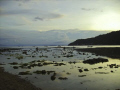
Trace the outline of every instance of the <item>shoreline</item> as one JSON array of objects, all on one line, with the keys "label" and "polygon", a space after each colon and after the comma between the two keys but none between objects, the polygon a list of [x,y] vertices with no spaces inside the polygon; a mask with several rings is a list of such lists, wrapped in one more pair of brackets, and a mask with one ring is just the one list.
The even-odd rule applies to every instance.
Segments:
[{"label": "shoreline", "polygon": [[120,47],[114,47],[108,48],[110,47],[106,47],[100,48],[102,47],[98,48],[84,48],[80,49],[79,47],[79,49],[75,49],[75,50],[85,52],[95,53],[95,54],[109,57],[111,58],[120,59]]},{"label": "shoreline", "polygon": [[0,90],[43,90],[41,89],[36,87],[31,83],[28,81],[19,77],[18,75],[14,75],[7,72],[5,72],[3,67],[0,67]]}]

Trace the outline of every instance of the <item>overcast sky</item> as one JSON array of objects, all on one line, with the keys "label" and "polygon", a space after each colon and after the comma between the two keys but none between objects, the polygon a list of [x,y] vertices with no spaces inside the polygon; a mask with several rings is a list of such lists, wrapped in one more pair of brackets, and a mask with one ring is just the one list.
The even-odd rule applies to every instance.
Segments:
[{"label": "overcast sky", "polygon": [[120,0],[0,0],[0,29],[5,30],[3,29],[10,30],[40,30],[38,31],[55,30],[65,30],[70,29],[89,30],[119,30],[120,28]]},{"label": "overcast sky", "polygon": [[[113,31],[120,30],[120,0],[0,0],[0,45],[66,45],[70,43],[77,39],[94,37],[94,36],[107,33],[108,32]],[[91,30],[95,30],[96,31],[91,31]]]}]

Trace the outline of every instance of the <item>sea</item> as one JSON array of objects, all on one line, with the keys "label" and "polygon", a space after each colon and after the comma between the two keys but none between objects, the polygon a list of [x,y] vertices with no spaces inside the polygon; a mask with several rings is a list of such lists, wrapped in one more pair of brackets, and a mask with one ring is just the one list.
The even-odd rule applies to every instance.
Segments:
[{"label": "sea", "polygon": [[[107,47],[111,48],[120,47],[120,45],[87,45],[85,46],[1,46],[0,49],[0,67],[2,67],[8,72],[19,76],[24,79],[29,81],[34,85],[39,88],[43,90],[115,90],[120,89],[120,59],[118,58],[112,58],[95,54],[95,53],[77,51],[76,49],[83,48],[109,48]],[[105,62],[97,62],[93,64],[85,63],[83,63],[84,61],[97,59],[99,58],[106,59],[109,61]]]}]

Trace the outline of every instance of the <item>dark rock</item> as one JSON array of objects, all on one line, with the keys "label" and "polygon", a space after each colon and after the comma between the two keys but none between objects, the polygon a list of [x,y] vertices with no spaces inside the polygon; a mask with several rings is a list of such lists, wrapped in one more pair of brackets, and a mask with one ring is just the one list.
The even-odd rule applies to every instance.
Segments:
[{"label": "dark rock", "polygon": [[63,80],[67,80],[69,78],[65,77],[60,77],[57,79]]},{"label": "dark rock", "polygon": [[85,77],[87,75],[78,75],[78,77]]},{"label": "dark rock", "polygon": [[88,69],[84,69],[84,71],[90,71]]},{"label": "dark rock", "polygon": [[79,69],[80,74],[82,72],[84,71],[81,69]]},{"label": "dark rock", "polygon": [[100,58],[96,58],[94,59],[90,59],[83,61],[83,63],[87,64],[85,63],[90,64],[94,64],[102,62],[103,63],[104,62],[108,62],[108,59]]},{"label": "dark rock", "polygon": [[14,69],[18,69],[18,66],[13,66]]},{"label": "dark rock", "polygon": [[30,71],[25,71],[27,72],[19,72],[19,75],[32,75],[32,74],[28,72]]}]

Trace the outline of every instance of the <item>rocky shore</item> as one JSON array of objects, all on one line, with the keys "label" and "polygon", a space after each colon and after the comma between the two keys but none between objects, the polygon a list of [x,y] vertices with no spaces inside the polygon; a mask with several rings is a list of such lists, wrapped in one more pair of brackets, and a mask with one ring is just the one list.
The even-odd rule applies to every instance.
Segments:
[{"label": "rocky shore", "polygon": [[76,49],[77,51],[88,52],[94,53],[99,55],[106,56],[112,58],[119,58],[120,60],[120,48],[118,47],[114,48],[110,47],[112,48],[106,48],[108,47],[104,48],[88,48]]},{"label": "rocky shore", "polygon": [[0,90],[42,90],[39,88],[37,88],[28,81],[25,80],[20,78],[19,76],[10,74],[10,73],[4,71],[4,70],[1,66],[0,68]]}]

